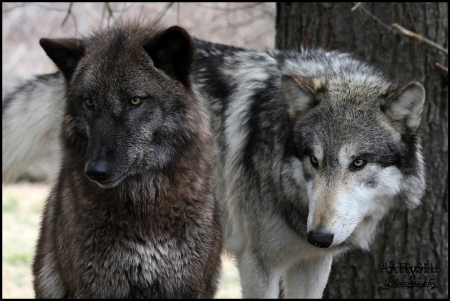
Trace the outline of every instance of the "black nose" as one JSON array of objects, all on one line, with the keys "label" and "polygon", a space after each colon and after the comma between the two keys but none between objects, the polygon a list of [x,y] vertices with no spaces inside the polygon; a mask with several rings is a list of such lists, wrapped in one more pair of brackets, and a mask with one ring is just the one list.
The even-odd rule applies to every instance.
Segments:
[{"label": "black nose", "polygon": [[332,244],[334,235],[326,232],[320,231],[310,231],[307,238],[308,242],[315,246],[316,246],[320,248],[327,248]]},{"label": "black nose", "polygon": [[86,164],[84,173],[92,180],[97,181],[105,181],[109,176],[108,164],[104,161],[90,161]]}]

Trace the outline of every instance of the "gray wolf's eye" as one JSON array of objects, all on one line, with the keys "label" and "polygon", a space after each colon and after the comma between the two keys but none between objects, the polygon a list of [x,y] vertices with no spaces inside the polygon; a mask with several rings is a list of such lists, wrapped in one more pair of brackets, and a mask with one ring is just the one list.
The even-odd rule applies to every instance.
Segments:
[{"label": "gray wolf's eye", "polygon": [[349,168],[350,171],[355,171],[363,169],[366,166],[367,162],[367,161],[357,158],[359,159],[355,159],[351,164]]},{"label": "gray wolf's eye", "polygon": [[85,103],[87,107],[92,108],[94,107],[94,101],[90,99],[85,99]]},{"label": "gray wolf's eye", "polygon": [[142,100],[142,99],[138,97],[134,97],[130,99],[130,101],[131,105],[136,106],[141,104]]},{"label": "gray wolf's eye", "polygon": [[311,163],[313,166],[313,167],[317,168],[318,166],[318,160],[315,156],[311,155],[310,158]]}]

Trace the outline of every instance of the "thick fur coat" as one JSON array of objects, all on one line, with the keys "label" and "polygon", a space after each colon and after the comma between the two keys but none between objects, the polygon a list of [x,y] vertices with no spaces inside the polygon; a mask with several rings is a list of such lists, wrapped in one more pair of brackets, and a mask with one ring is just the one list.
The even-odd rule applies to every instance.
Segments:
[{"label": "thick fur coat", "polygon": [[424,170],[420,144],[419,128],[425,95],[424,87],[415,81],[404,85],[393,83],[372,67],[345,53],[315,49],[297,51],[256,51],[195,40],[196,54],[194,78],[207,102],[211,118],[216,154],[215,168],[216,194],[222,206],[225,247],[237,257],[244,297],[279,297],[281,280],[285,297],[320,298],[327,283],[333,256],[353,248],[369,249],[381,221],[395,210],[416,208],[425,189]]},{"label": "thick fur coat", "polygon": [[[206,100],[211,122],[215,152],[214,175],[216,196],[222,208],[222,221],[224,246],[237,257],[244,297],[271,297],[320,298],[326,285],[334,256],[351,249],[359,248],[368,249],[380,225],[394,211],[417,208],[425,189],[424,165],[420,143],[420,124],[425,95],[424,87],[416,82],[401,84],[394,83],[372,67],[345,53],[315,49],[295,51],[268,50],[258,51],[235,47],[194,39],[195,60],[192,72],[193,82]],[[7,137],[3,139],[3,145],[16,145],[7,141],[13,137],[26,137],[31,135],[11,126],[12,120],[35,119],[33,114],[14,114],[12,108],[25,101],[26,92],[19,92],[4,110]],[[61,107],[63,79],[61,74],[50,81],[35,79],[36,91],[46,90],[45,100]],[[24,166],[13,157],[6,166],[16,165],[16,170],[23,170]],[[52,116],[51,107],[46,104],[38,116]],[[51,137],[45,136],[39,145],[55,144]],[[25,143],[19,147],[30,147]]]},{"label": "thick fur coat", "polygon": [[33,267],[34,287],[37,298],[212,298],[216,291],[220,269],[221,235],[218,207],[214,198],[212,176],[212,149],[209,123],[202,99],[191,84],[190,71],[194,53],[191,39],[184,29],[177,26],[162,30],[157,25],[128,23],[97,31],[92,35],[82,39],[41,39],[40,44],[64,75],[67,89],[64,106],[61,130],[62,161],[57,181],[45,206]]}]

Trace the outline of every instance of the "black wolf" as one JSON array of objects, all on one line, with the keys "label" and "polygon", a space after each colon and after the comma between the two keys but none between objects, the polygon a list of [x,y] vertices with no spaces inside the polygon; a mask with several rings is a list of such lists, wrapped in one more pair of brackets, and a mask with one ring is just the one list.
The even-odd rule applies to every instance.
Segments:
[{"label": "black wolf", "polygon": [[91,36],[81,39],[41,39],[40,44],[64,76],[67,90],[64,105],[60,139],[62,150],[62,157],[59,175],[45,206],[33,269],[36,298],[212,298],[215,294],[220,270],[221,234],[218,210],[213,194],[212,171],[212,149],[209,122],[202,99],[191,83],[190,72],[194,54],[192,40],[185,30],[176,26],[164,30],[154,24],[141,25],[131,22],[94,32]]}]

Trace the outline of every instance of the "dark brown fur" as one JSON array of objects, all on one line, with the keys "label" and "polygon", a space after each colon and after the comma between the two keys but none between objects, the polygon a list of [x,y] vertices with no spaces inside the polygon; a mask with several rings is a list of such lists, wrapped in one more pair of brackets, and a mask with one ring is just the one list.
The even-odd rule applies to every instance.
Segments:
[{"label": "dark brown fur", "polygon": [[[212,170],[212,149],[209,124],[202,100],[190,83],[190,70],[193,58],[193,46],[189,35],[178,26],[163,30],[157,26],[129,23],[98,31],[88,38],[78,39],[41,40],[41,45],[65,76],[68,87],[61,137],[63,158],[58,179],[45,206],[33,269],[36,298],[212,298],[216,291],[220,268],[221,234],[217,205],[213,195]],[[142,104],[136,107],[130,104],[129,99],[142,96]],[[96,103],[93,107],[85,106],[86,98]],[[94,166],[92,172],[88,166]]]}]

